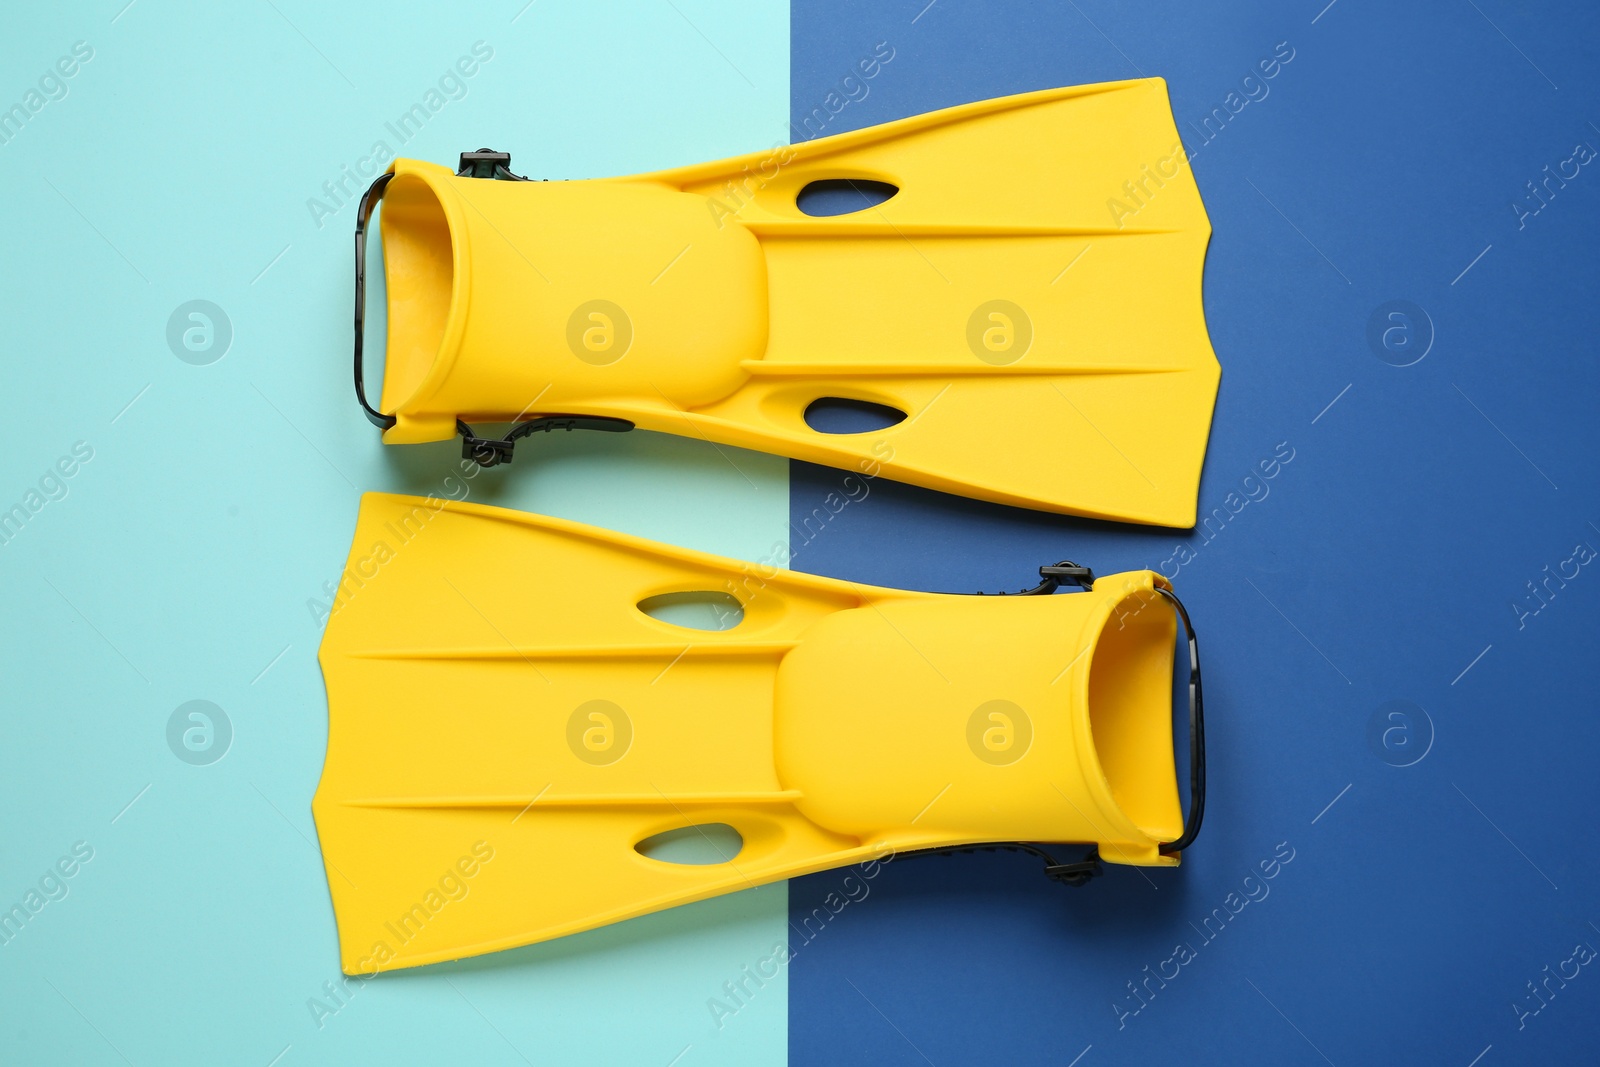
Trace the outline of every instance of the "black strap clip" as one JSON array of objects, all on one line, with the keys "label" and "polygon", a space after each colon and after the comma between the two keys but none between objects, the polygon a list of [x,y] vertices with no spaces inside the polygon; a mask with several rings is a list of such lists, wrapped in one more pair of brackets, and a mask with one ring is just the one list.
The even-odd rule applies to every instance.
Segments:
[{"label": "black strap clip", "polygon": [[1077,565],[1070,561],[1062,561],[1056,565],[1040,567],[1039,572],[1044,584],[1052,590],[1065,583],[1075,584],[1084,590],[1091,590],[1095,579],[1091,568]]},{"label": "black strap clip", "polygon": [[517,175],[510,171],[511,155],[506,152],[499,152],[486,148],[475,151],[461,152],[457,176],[485,179],[491,179],[525,181],[530,179]]},{"label": "black strap clip", "polygon": [[612,417],[564,414],[553,414],[538,417],[519,423],[501,439],[479,437],[465,421],[457,420],[457,430],[462,439],[462,458],[470,460],[485,468],[511,462],[516,441],[535,432],[590,430],[605,432],[627,432],[635,428],[630,420]]},{"label": "black strap clip", "polygon": [[1040,583],[1034,587],[1013,593],[983,594],[979,595],[1022,596],[1051,595],[1064,584],[1076,585],[1083,590],[1091,590],[1095,579],[1092,568],[1077,565],[1071,561],[1062,561],[1052,566],[1039,567]]},{"label": "black strap clip", "polygon": [[462,458],[471,460],[483,468],[491,467],[510,462],[513,456],[514,440],[480,438],[472,435],[464,434],[462,438]]},{"label": "black strap clip", "polygon": [[1072,887],[1081,887],[1093,878],[1103,875],[1103,866],[1099,856],[1097,847],[1092,847],[1081,861],[1069,863],[1055,863],[1048,858],[1044,873],[1050,880]]}]

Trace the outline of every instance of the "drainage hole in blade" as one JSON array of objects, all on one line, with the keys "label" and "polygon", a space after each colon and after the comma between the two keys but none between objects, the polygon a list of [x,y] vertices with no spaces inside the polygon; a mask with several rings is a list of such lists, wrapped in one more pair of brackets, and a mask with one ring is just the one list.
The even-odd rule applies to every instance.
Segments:
[{"label": "drainage hole in blade", "polygon": [[724,631],[738,625],[744,617],[743,607],[735,597],[722,591],[686,591],[662,594],[646,598],[637,605],[640,611],[659,621],[683,628],[704,631]]},{"label": "drainage hole in blade", "polygon": [[907,413],[894,407],[867,401],[836,397],[823,397],[814,401],[805,409],[804,420],[811,429],[817,432],[835,435],[864,433],[888,428],[901,422],[907,417]]},{"label": "drainage hole in blade", "polygon": [[710,823],[670,830],[647,837],[636,844],[635,849],[643,856],[661,862],[683,865],[710,865],[731,862],[743,848],[743,838],[732,826],[724,823]]},{"label": "drainage hole in blade", "polygon": [[832,217],[866,210],[884,203],[899,192],[899,187],[889,183],[865,179],[823,179],[808,183],[797,195],[797,206],[802,213],[814,217]]}]

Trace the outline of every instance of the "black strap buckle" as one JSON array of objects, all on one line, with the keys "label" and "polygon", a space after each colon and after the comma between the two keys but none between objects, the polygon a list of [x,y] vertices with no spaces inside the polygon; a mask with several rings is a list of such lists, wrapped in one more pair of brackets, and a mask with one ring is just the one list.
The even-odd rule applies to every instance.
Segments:
[{"label": "black strap buckle", "polygon": [[1096,847],[1091,847],[1083,859],[1072,863],[1057,863],[1047,854],[1039,850],[1046,860],[1045,875],[1053,881],[1072,887],[1079,887],[1085,885],[1093,878],[1100,876],[1105,872]]},{"label": "black strap buckle", "polygon": [[1013,593],[1004,592],[993,594],[980,592],[975,595],[1022,596],[1049,595],[1054,593],[1064,584],[1076,585],[1083,590],[1091,590],[1096,577],[1091,568],[1077,565],[1071,561],[1064,560],[1053,566],[1043,566],[1039,568],[1040,583],[1034,587]]},{"label": "black strap buckle", "polygon": [[630,420],[612,417],[562,414],[552,414],[538,417],[519,423],[501,439],[479,437],[463,420],[457,420],[457,430],[462,439],[462,457],[473,461],[483,467],[492,467],[511,462],[516,441],[535,432],[590,430],[605,432],[627,432],[635,428]]},{"label": "black strap buckle", "polygon": [[476,151],[461,152],[457,175],[471,178],[525,181],[530,179],[513,173],[509,170],[511,159],[510,153],[483,148]]},{"label": "black strap buckle", "polygon": [[1065,583],[1075,584],[1085,591],[1092,589],[1095,578],[1092,570],[1088,567],[1079,566],[1070,561],[1063,561],[1053,566],[1040,567],[1039,572],[1042,580],[1041,586],[1029,593],[1034,594],[1047,588],[1052,591]]},{"label": "black strap buckle", "polygon": [[487,439],[465,434],[461,437],[462,445],[462,458],[471,460],[482,467],[492,467],[511,462],[514,446],[514,441],[499,439]]}]

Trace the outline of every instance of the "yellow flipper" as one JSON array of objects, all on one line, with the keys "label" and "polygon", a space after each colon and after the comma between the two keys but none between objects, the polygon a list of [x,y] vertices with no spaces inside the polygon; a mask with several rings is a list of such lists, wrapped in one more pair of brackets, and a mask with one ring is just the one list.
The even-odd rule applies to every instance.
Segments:
[{"label": "yellow flipper", "polygon": [[[328,757],[313,806],[340,933],[342,965],[351,974],[431,963],[549,939],[710,896],[903,851],[998,842],[1090,842],[1109,862],[1170,866],[1198,828],[1197,803],[1186,826],[1176,786],[1171,726],[1175,624],[1165,580],[1148,570],[1104,577],[1079,594],[993,597],[905,592],[764,568],[537,515],[439,500],[370,493],[363,498],[352,554],[319,652],[331,704]],[[733,827],[743,844],[727,862],[689,866],[643,855],[635,846],[664,831],[711,824]],[[731,629],[707,631],[671,624],[640,609],[657,596],[725,592],[743,613]]]},{"label": "yellow flipper", "polygon": [[[747,156],[621,179],[539,182],[461,177],[440,166],[400,158],[363,201],[357,239],[382,195],[389,334],[380,412],[361,400],[390,443],[443,440],[457,432],[457,420],[515,421],[548,414],[595,417],[856,470],[981,499],[1100,518],[1186,527],[1194,524],[1197,489],[1220,371],[1205,331],[1200,282],[1210,228],[1159,78],[1058,89],[989,100]],[[804,414],[815,400],[834,397],[883,405],[906,416],[888,428],[840,435],[812,430]],[[802,213],[798,197],[815,181],[882,182],[899,190],[880,205],[828,218]]]}]

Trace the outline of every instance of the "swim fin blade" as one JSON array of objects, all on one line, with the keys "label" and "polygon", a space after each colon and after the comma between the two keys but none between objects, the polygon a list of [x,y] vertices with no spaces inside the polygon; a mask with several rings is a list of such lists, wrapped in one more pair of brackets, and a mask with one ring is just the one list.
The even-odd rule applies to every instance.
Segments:
[{"label": "swim fin blade", "polygon": [[[1220,371],[1206,332],[1200,283],[1210,227],[1159,78],[1056,89],[988,100],[745,156],[625,178],[565,181],[483,180],[471,171],[510,180],[509,155],[466,153],[462,172],[402,158],[369,191],[358,214],[357,388],[363,406],[390,443],[446,440],[462,428],[481,462],[507,458],[510,444],[473,439],[470,422],[534,420],[524,428],[643,428],[749,448],[1003,503],[1097,518],[1190,527]],[[364,228],[380,199],[388,304],[385,370],[379,407],[369,405],[360,381]],[[803,194],[841,181],[894,194],[878,204],[822,218],[802,211]],[[814,403],[838,400],[873,406],[873,429],[842,433],[812,428]]]},{"label": "swim fin blade", "polygon": [[[1173,865],[1198,828],[1204,793],[1197,661],[1191,676],[1191,798],[1186,819],[1175,780],[1172,708],[1175,616],[1166,580],[1148,570],[1099,578],[1083,593],[987,597],[898,591],[747,564],[552,518],[435,498],[366,494],[351,555],[319,653],[330,702],[329,752],[313,806],[348,974],[370,974],[538,942],[747,887],[909,851],[1014,842],[1088,842],[1110,863]],[[689,866],[643,853],[640,845],[665,832],[714,824],[730,827],[740,838],[724,861]],[[730,596],[730,629],[700,630],[662,620],[656,603],[693,594]]]}]

